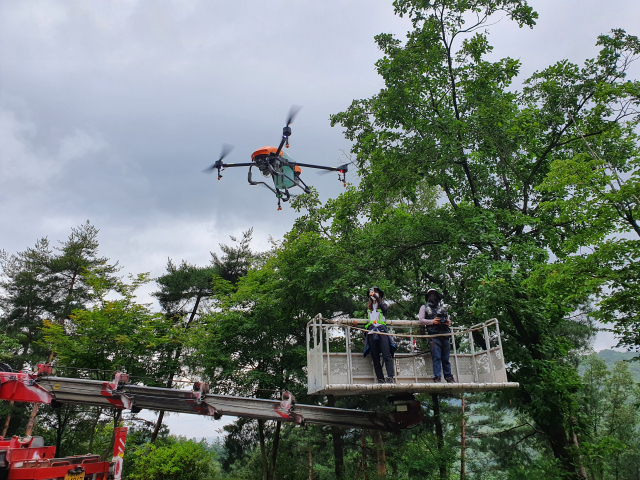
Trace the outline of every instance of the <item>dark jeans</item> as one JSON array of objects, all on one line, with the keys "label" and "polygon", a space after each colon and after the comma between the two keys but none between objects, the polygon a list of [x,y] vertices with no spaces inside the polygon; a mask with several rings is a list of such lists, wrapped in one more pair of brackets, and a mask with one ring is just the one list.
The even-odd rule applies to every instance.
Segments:
[{"label": "dark jeans", "polygon": [[450,341],[449,337],[436,337],[430,339],[431,353],[433,364],[433,371],[434,377],[441,377],[442,373],[444,369],[444,378],[452,378],[451,367],[449,360],[450,356]]},{"label": "dark jeans", "polygon": [[373,362],[374,369],[377,379],[384,380],[384,377],[380,360],[380,355],[382,355],[386,369],[388,378],[393,378],[394,374],[394,367],[390,349],[389,341],[387,337],[379,334],[378,339],[372,339],[373,335],[370,335],[368,341],[370,352]]}]

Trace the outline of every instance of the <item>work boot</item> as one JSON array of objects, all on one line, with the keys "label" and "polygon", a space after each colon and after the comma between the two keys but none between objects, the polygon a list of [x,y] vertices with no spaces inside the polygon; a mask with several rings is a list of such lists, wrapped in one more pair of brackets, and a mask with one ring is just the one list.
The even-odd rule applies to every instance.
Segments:
[{"label": "work boot", "polygon": [[389,384],[393,384],[394,382],[394,381],[393,377],[390,377],[386,378],[386,383]]},{"label": "work boot", "polygon": [[447,377],[444,379],[448,382],[446,383],[456,383],[454,377],[452,376],[451,377]]},{"label": "work boot", "polygon": [[436,383],[440,383],[441,381],[441,377],[434,377],[433,382]]},{"label": "work boot", "polygon": [[385,379],[383,378],[378,378],[377,381],[378,384],[385,384]]}]

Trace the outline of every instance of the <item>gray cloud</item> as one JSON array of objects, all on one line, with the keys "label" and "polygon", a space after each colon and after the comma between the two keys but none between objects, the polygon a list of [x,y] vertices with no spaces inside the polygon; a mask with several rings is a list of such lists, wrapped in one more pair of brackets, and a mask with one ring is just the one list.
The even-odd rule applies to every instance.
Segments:
[{"label": "gray cloud", "polygon": [[[379,85],[372,66],[378,54],[370,37],[390,24],[402,24],[385,3],[335,2],[331,3],[305,2],[62,2],[3,3],[0,18],[2,139],[10,147],[2,151],[2,216],[9,221],[20,219],[21,227],[0,236],[4,249],[21,249],[42,234],[63,238],[70,226],[88,218],[103,230],[103,239],[113,228],[129,230],[134,237],[165,227],[168,236],[180,233],[179,225],[190,224],[183,233],[199,231],[198,224],[214,222],[216,231],[238,231],[253,225],[278,236],[288,229],[295,215],[290,211],[277,212],[268,192],[247,186],[245,170],[228,170],[222,182],[199,172],[215,160],[223,141],[237,145],[230,160],[247,161],[251,152],[262,145],[277,143],[289,105],[296,102],[305,106],[294,127],[290,154],[301,161],[336,165],[340,148],[349,148],[338,129],[328,127],[328,115],[345,107],[354,96],[370,95]],[[340,186],[335,179],[306,174],[307,181],[321,189],[324,195],[337,195]],[[151,258],[158,239],[166,236],[154,234],[146,243]],[[127,251],[122,248],[121,262],[130,266]],[[166,252],[174,257],[184,255],[184,248]]]}]

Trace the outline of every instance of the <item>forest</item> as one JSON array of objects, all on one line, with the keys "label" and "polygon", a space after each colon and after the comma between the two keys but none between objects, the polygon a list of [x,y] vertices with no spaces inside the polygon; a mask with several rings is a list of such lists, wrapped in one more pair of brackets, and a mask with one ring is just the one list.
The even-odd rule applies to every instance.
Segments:
[{"label": "forest", "polygon": [[[640,39],[618,28],[593,39],[598,55],[579,64],[565,59],[521,79],[521,60],[495,57],[490,42],[491,19],[497,14],[523,28],[535,28],[537,13],[524,0],[394,0],[395,14],[409,18],[413,27],[404,39],[381,33],[375,39],[382,55],[375,66],[383,84],[379,94],[358,100],[329,119],[353,144],[346,156],[359,179],[336,198],[321,202],[316,191],[293,200],[298,216],[290,230],[266,251],[254,250],[250,225],[240,238],[231,237],[205,266],[169,258],[164,274],[154,279],[147,273],[124,276],[118,260],[100,256],[99,228],[89,222],[71,227],[67,239],[50,240],[46,234],[22,251],[0,254],[0,361],[17,370],[50,361],[59,375],[105,379],[122,370],[144,385],[180,388],[184,381],[208,381],[213,393],[274,399],[285,388],[301,403],[385,411],[390,405],[376,396],[325,397],[307,396],[305,326],[314,317],[363,317],[368,288],[378,284],[390,304],[387,318],[414,319],[430,287],[442,292],[455,325],[470,326],[492,318],[499,319],[509,381],[520,383],[517,389],[460,396],[421,395],[424,422],[399,434],[237,419],[212,443],[171,435],[160,411],[154,423],[128,413],[120,419],[112,409],[66,405],[59,408],[4,402],[0,407],[1,436],[40,434],[59,456],[92,452],[109,456],[114,423],[129,426],[124,477],[131,480],[282,479],[539,479],[640,480],[640,390],[637,357],[631,354],[617,360],[593,352],[591,343],[600,329],[613,330],[622,350],[640,351],[640,142],[640,82],[626,75],[640,53]],[[138,300],[140,288],[153,291],[154,304]]]}]

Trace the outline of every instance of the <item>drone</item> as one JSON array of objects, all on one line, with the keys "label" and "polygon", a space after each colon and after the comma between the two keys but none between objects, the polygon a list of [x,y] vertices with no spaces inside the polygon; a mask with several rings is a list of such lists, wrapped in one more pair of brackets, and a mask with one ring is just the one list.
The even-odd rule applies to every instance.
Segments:
[{"label": "drone", "polygon": [[[219,159],[212,165],[202,172],[211,174],[216,169],[219,181],[222,177],[222,173],[226,168],[237,167],[249,167],[248,176],[249,185],[263,185],[276,195],[278,202],[278,211],[282,210],[281,202],[286,202],[296,196],[288,191],[294,187],[298,187],[308,194],[312,191],[301,178],[301,167],[306,167],[321,170],[317,173],[326,173],[337,172],[339,181],[346,187],[346,174],[348,170],[348,164],[344,164],[337,167],[333,167],[300,163],[293,160],[287,153],[283,152],[283,147],[289,148],[289,138],[291,134],[291,124],[301,107],[294,106],[290,110],[286,125],[283,129],[282,138],[278,147],[266,146],[255,150],[251,156],[251,163],[223,163],[224,158],[232,151],[233,147],[228,145],[224,145]],[[255,166],[265,178],[272,177],[273,187],[262,181],[253,181],[252,170]]]}]

